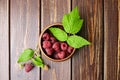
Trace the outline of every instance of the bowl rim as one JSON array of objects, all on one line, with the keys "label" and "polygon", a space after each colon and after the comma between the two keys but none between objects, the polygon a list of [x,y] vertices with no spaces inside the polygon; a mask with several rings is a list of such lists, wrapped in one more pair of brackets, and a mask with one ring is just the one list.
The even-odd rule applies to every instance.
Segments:
[{"label": "bowl rim", "polygon": [[52,26],[59,25],[59,26],[63,26],[62,23],[52,23],[54,24],[50,24],[44,27],[44,28],[41,32],[39,36],[39,38],[38,45],[40,50],[45,57],[50,60],[56,62],[61,62],[67,60],[72,57],[72,56],[75,52],[76,49],[74,48],[72,53],[70,55],[63,59],[55,59],[51,58],[47,55],[45,53],[42,48],[41,43],[42,36],[45,31]]}]

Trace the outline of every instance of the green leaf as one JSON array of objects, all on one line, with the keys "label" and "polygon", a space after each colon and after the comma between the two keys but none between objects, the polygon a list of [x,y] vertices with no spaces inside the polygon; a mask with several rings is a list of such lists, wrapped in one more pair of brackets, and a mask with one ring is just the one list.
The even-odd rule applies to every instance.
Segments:
[{"label": "green leaf", "polygon": [[75,34],[80,31],[81,28],[83,23],[83,20],[81,19],[80,18],[78,10],[78,7],[75,7],[72,11],[71,13],[70,11],[70,13],[63,16],[62,22],[64,29],[67,33]]},{"label": "green leaf", "polygon": [[80,18],[78,8],[77,6],[71,11],[70,16],[72,16],[74,18],[79,19]]},{"label": "green leaf", "polygon": [[66,41],[68,36],[67,37],[67,33],[60,29],[58,28],[53,27],[49,28],[49,29],[54,36],[54,38],[55,36],[57,40],[58,39],[60,41]]},{"label": "green leaf", "polygon": [[72,36],[68,37],[67,43],[71,46],[75,48],[79,48],[85,46],[85,45],[89,45],[91,43],[89,42],[85,39],[79,36],[75,35]]},{"label": "green leaf", "polygon": [[36,60],[42,63],[43,63],[43,61],[39,56],[38,54],[35,58]]},{"label": "green leaf", "polygon": [[19,57],[18,61],[16,62],[20,63],[21,62],[25,62],[32,58],[34,53],[34,50],[30,49],[25,49],[21,54]]},{"label": "green leaf", "polygon": [[36,57],[31,59],[34,64],[39,67],[43,68],[44,66],[42,59],[40,57]]}]

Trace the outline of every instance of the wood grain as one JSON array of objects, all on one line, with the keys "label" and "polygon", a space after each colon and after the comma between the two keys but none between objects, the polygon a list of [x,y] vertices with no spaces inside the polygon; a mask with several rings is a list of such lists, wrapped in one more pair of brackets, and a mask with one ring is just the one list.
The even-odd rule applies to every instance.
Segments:
[{"label": "wood grain", "polygon": [[104,80],[102,79],[103,77],[103,69],[102,71],[103,67],[103,5],[102,0],[73,0],[72,3],[73,6],[71,7],[74,8],[76,6],[80,7],[79,8],[80,15],[84,20],[84,24],[80,33],[78,34],[81,36],[82,36],[91,42],[91,45],[83,47],[76,51],[76,52],[72,59],[72,80]]},{"label": "wood grain", "polygon": [[39,12],[40,7],[39,2],[39,0],[11,0],[11,20],[10,24],[11,28],[11,75],[10,73],[11,77],[11,80],[39,80],[40,78],[39,74],[40,72],[39,68],[35,67],[33,70],[28,73],[26,73],[24,69],[22,71],[19,67],[17,63],[17,61],[18,57],[23,50],[27,48],[33,48],[33,49],[35,48],[38,41],[39,31],[39,15],[40,17]]},{"label": "wood grain", "polygon": [[[44,26],[57,22],[61,22],[62,18],[64,14],[70,12],[70,0],[42,0],[41,5],[42,10],[41,13],[41,22],[42,26],[41,24],[42,29],[46,27]],[[50,69],[47,71],[42,70],[41,75],[41,80],[71,80],[71,61],[70,59],[66,61],[62,62],[54,62],[47,60],[43,55],[43,58],[48,65],[49,63]]]},{"label": "wood grain", "polygon": [[118,11],[119,15],[118,13],[119,18],[118,22],[119,20],[118,24],[119,23],[118,27],[119,25],[118,29],[119,27],[119,31],[118,35],[119,33],[118,37],[119,41],[118,39],[118,59],[119,57],[118,66],[118,80],[120,80],[120,0],[118,2]]},{"label": "wood grain", "polygon": [[104,47],[104,80],[117,80],[118,78],[118,73],[119,75],[118,70],[118,0],[104,0],[104,41],[105,39],[104,44],[105,42]]},{"label": "wood grain", "polygon": [[8,2],[10,1],[6,0],[0,0],[0,80],[9,80],[9,33],[8,35],[9,31],[9,14],[8,13],[9,9],[8,5],[9,6]]},{"label": "wood grain", "polygon": [[[0,55],[0,80],[120,80],[120,0],[0,0]],[[26,48],[35,48],[38,41],[38,38],[39,34],[45,27],[47,25],[58,22],[61,22],[62,18],[64,14],[70,12],[71,8],[73,9],[76,6],[78,6],[81,18],[85,19],[84,20],[84,23],[82,29],[78,34],[91,42],[91,46],[86,46],[76,51],[72,58],[66,61],[62,62],[53,62],[49,60],[48,60],[43,56],[42,56],[46,64],[47,64],[51,67],[48,71],[40,70],[39,68],[35,67],[31,72],[27,73],[26,73],[24,69],[22,71],[19,67],[19,66],[16,61],[17,61],[18,57],[22,51]]]}]

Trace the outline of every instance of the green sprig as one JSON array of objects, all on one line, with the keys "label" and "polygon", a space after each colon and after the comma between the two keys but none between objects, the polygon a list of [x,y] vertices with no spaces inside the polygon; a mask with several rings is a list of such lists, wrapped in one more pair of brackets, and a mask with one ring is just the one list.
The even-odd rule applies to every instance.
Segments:
[{"label": "green sprig", "polygon": [[[60,41],[65,41],[71,46],[75,48],[79,48],[85,46],[85,45],[89,45],[91,43],[85,39],[81,37],[76,35],[76,33],[78,33],[80,31],[83,24],[83,19],[80,19],[78,8],[79,7],[75,7],[69,14],[65,14],[63,17],[62,22],[64,30],[60,30],[62,29],[52,27],[50,28],[49,29],[54,36],[55,37]],[[67,35],[68,34],[70,35]]]},{"label": "green sprig", "polygon": [[44,65],[46,68],[46,66],[43,61],[41,57],[40,56],[39,51],[40,53],[40,51],[38,47],[34,50],[29,48],[24,50],[20,55],[17,62],[20,63],[24,63],[22,62],[26,63],[27,61],[31,61],[34,65],[40,67],[44,69]]}]

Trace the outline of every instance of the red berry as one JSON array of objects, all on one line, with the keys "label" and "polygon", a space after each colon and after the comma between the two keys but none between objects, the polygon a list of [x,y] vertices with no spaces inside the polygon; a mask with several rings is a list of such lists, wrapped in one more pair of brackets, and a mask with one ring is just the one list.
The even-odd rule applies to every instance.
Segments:
[{"label": "red berry", "polygon": [[62,44],[61,42],[61,48],[63,51],[67,50],[68,46],[67,44],[63,42]]},{"label": "red berry", "polygon": [[56,52],[60,52],[60,43],[59,42],[55,42],[52,47]]},{"label": "red berry", "polygon": [[59,57],[57,53],[56,53],[52,56],[56,59],[59,59]]},{"label": "red berry", "polygon": [[70,46],[69,46],[67,50],[69,53],[73,53],[72,52],[74,48]]},{"label": "red berry", "polygon": [[52,45],[50,41],[43,41],[43,48],[50,48]]},{"label": "red berry", "polygon": [[51,56],[54,51],[52,48],[46,48],[45,50],[47,54],[47,55]]},{"label": "red berry", "polygon": [[48,33],[44,33],[42,37],[43,40],[49,40],[50,39],[50,35]]},{"label": "red berry", "polygon": [[61,59],[65,58],[65,56],[66,56],[64,51],[62,51],[58,53],[58,57]]},{"label": "red berry", "polygon": [[66,57],[70,55],[70,54],[67,50],[65,51]]},{"label": "red berry", "polygon": [[32,70],[34,66],[33,65],[32,63],[26,63],[25,66],[25,71],[28,72]]},{"label": "red berry", "polygon": [[49,37],[53,37],[52,33],[48,34],[51,36]]},{"label": "red berry", "polygon": [[55,43],[57,41],[54,37],[50,37],[51,43]]}]

